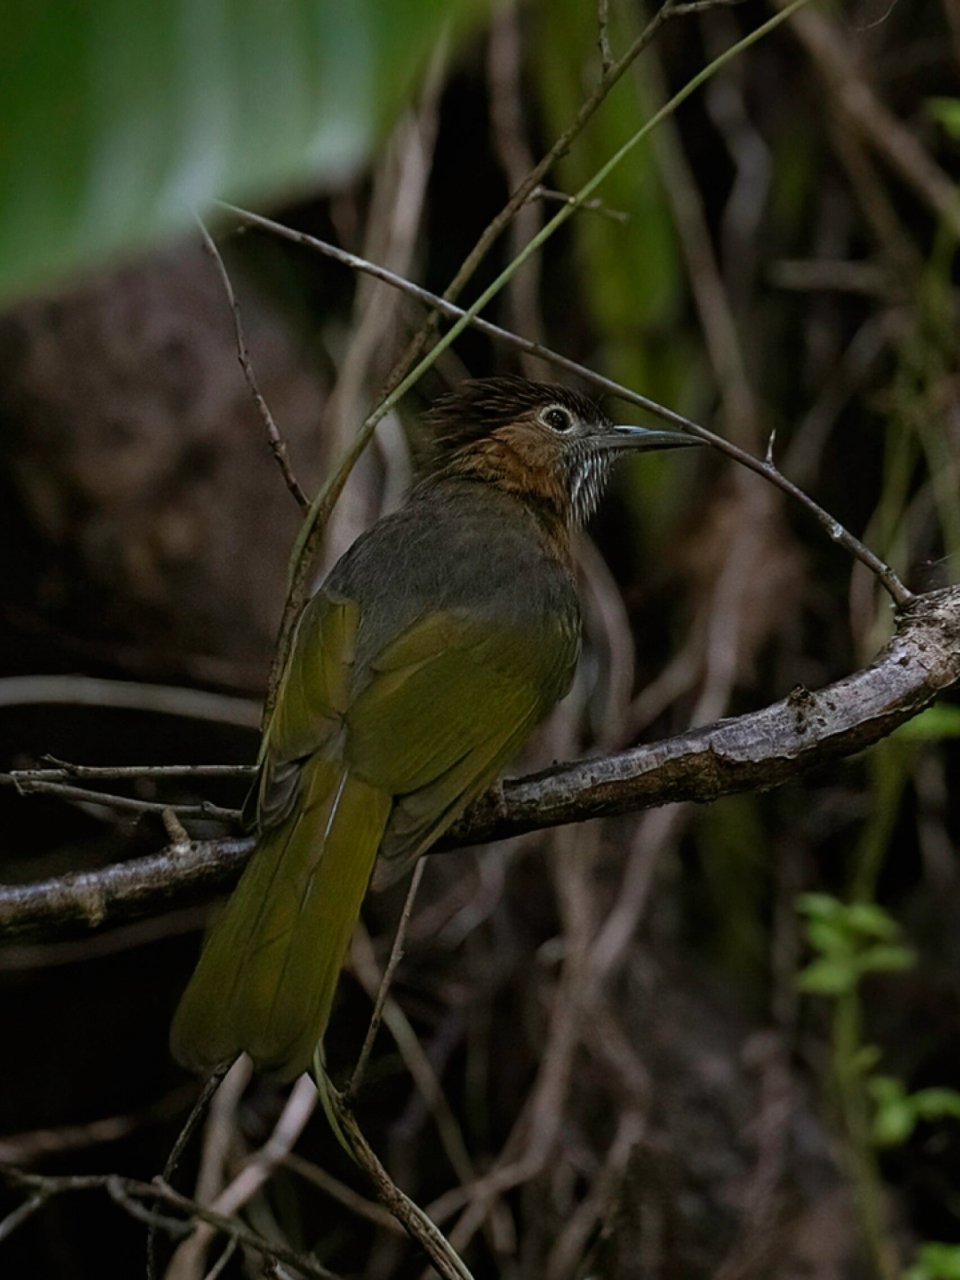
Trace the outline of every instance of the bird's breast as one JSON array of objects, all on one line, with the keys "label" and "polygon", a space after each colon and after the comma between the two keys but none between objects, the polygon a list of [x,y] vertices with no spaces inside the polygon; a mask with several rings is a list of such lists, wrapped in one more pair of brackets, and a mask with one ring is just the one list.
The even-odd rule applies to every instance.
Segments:
[{"label": "bird's breast", "polygon": [[332,572],[324,588],[357,601],[362,615],[357,655],[361,665],[428,611],[446,610],[465,613],[491,626],[542,634],[544,642],[562,648],[561,661],[575,660],[580,634],[580,609],[572,572],[535,521],[514,500],[483,485],[462,482],[434,486],[415,495],[402,509],[379,522],[350,548]]}]

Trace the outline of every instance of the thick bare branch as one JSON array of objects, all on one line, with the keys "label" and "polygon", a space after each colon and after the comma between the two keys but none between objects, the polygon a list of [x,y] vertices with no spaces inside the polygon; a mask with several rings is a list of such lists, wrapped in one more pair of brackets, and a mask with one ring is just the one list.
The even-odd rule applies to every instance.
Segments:
[{"label": "thick bare branch", "polygon": [[855,753],[879,741],[931,703],[937,694],[960,680],[960,586],[918,597],[893,637],[870,666],[815,692],[798,685],[786,698],[763,709],[601,759],[562,765],[526,778],[503,783],[502,793],[488,792],[447,836],[442,848],[501,839],[535,829],[645,809],[677,801],[710,802],[727,794],[775,787],[811,767]]},{"label": "thick bare branch", "polygon": [[[527,831],[686,800],[709,802],[728,794],[774,787],[815,765],[853,754],[880,740],[960,680],[960,586],[916,597],[900,618],[897,632],[869,667],[813,693],[801,687],[771,706],[697,730],[607,757],[557,766],[540,774],[507,781],[479,801],[437,847],[442,850],[499,839]],[[228,887],[235,881],[253,846],[252,837],[199,841],[184,851],[170,850],[99,870],[0,889],[0,930],[48,934],[80,924],[95,926],[158,910]]]}]

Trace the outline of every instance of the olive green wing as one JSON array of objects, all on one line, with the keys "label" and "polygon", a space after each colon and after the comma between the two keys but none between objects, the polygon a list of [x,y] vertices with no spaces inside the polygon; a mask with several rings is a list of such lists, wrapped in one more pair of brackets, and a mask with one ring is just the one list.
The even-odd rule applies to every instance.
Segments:
[{"label": "olive green wing", "polygon": [[299,774],[305,760],[319,751],[333,760],[339,758],[342,748],[343,718],[348,704],[355,663],[360,610],[355,600],[320,591],[309,601],[299,620],[272,714],[261,745],[261,769],[257,789],[257,822],[262,830],[276,825],[288,817],[297,798]]},{"label": "olive green wing", "polygon": [[206,1070],[246,1049],[257,1063],[290,1078],[305,1069],[327,1023],[337,980],[392,806],[392,796],[353,777],[343,758],[343,721],[355,659],[359,609],[354,601],[321,594],[304,610],[265,739],[258,791],[259,843],[241,881],[210,932],[196,970],[180,1002],[170,1035],[174,1055],[187,1066]]},{"label": "olive green wing", "polygon": [[376,882],[383,884],[397,877],[490,785],[532,729],[569,687],[580,644],[576,620],[556,617],[547,628],[504,624],[456,610],[439,610],[421,617],[370,661],[368,678],[352,700],[346,715],[346,759],[351,770],[370,785],[393,793],[394,805],[383,841]]}]

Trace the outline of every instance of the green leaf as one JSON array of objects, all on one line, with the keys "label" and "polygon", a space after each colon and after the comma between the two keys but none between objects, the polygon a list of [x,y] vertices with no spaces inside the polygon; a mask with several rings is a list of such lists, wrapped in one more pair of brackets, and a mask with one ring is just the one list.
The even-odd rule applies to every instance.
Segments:
[{"label": "green leaf", "polygon": [[867,1079],[866,1086],[875,1106],[875,1112],[872,1124],[872,1135],[874,1143],[882,1148],[902,1145],[910,1136],[916,1124],[917,1117],[912,1098],[907,1094],[901,1081],[893,1077],[879,1076]]},{"label": "green leaf", "polygon": [[849,993],[855,988],[860,976],[856,965],[833,958],[822,958],[812,961],[798,976],[797,982],[799,989],[808,993],[827,996],[837,996]]},{"label": "green leaf", "polygon": [[838,957],[851,956],[853,949],[851,938],[838,921],[823,919],[811,919],[807,925],[806,931],[807,939],[812,948],[823,955]]},{"label": "green leaf", "polygon": [[825,920],[834,920],[844,912],[845,908],[844,903],[833,895],[812,892],[799,895],[796,901],[797,910],[810,919]]},{"label": "green leaf", "polygon": [[32,0],[6,7],[0,69],[0,299],[39,288],[118,253],[142,247],[183,226],[216,197],[241,200],[337,185],[362,165],[413,87],[416,74],[452,15],[464,13],[467,0],[271,0]]},{"label": "green leaf", "polygon": [[863,1044],[853,1054],[852,1064],[860,1075],[867,1077],[875,1069],[882,1057],[882,1052],[876,1044]]},{"label": "green leaf", "polygon": [[896,945],[879,945],[870,947],[860,954],[859,963],[861,973],[880,972],[901,972],[912,968],[915,962],[915,954],[910,948]]},{"label": "green leaf", "polygon": [[845,907],[845,924],[853,934],[859,935],[861,939],[893,940],[899,936],[899,927],[895,920],[878,904],[871,902],[854,902]]},{"label": "green leaf", "polygon": [[891,1147],[900,1146],[908,1140],[915,1127],[917,1118],[913,1108],[906,1104],[891,1104],[878,1111],[873,1118],[872,1135],[874,1143],[879,1147]]},{"label": "green leaf", "polygon": [[917,1091],[912,1096],[912,1102],[918,1116],[925,1120],[931,1121],[946,1118],[960,1119],[960,1092],[946,1087],[933,1087]]},{"label": "green leaf", "polygon": [[946,1117],[960,1119],[960,1092],[949,1088],[933,1087],[907,1094],[902,1082],[894,1077],[876,1076],[867,1080],[867,1088],[876,1108],[872,1127],[874,1140],[880,1146],[900,1145],[909,1138],[918,1120],[937,1121]]},{"label": "green leaf", "polygon": [[867,1087],[871,1097],[875,1103],[879,1107],[902,1103],[908,1096],[903,1082],[898,1078],[890,1076],[874,1076],[868,1082]]}]

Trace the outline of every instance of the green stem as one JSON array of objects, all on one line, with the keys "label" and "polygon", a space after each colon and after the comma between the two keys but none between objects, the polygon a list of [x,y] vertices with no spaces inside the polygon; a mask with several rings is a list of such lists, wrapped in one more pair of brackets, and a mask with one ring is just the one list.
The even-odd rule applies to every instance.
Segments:
[{"label": "green stem", "polygon": [[854,1205],[864,1242],[877,1280],[900,1280],[900,1266],[886,1226],[883,1184],[870,1132],[870,1121],[860,1061],[862,1031],[859,993],[856,988],[836,999],[833,1021],[833,1075],[846,1139],[845,1154],[854,1197]]}]

